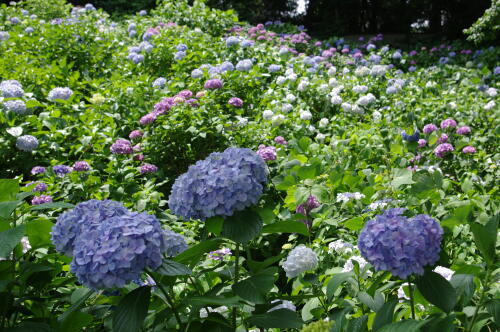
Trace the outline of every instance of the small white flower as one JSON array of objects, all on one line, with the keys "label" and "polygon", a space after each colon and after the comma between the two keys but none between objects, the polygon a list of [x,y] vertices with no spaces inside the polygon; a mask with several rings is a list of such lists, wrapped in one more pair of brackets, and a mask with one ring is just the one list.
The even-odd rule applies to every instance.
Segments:
[{"label": "small white flower", "polygon": [[280,114],[279,114],[272,117],[272,125],[274,126],[278,126],[282,124],[285,120],[286,119],[284,115]]},{"label": "small white flower", "polygon": [[271,119],[273,117],[274,113],[270,110],[265,110],[263,113],[263,118],[267,120]]},{"label": "small white flower", "polygon": [[338,83],[337,79],[333,77],[334,78],[330,78],[329,81],[329,83],[328,84],[333,87],[337,86],[338,84]]},{"label": "small white flower", "polygon": [[345,102],[341,104],[341,108],[346,112],[350,112],[352,108],[351,104],[350,104],[346,102]]},{"label": "small white flower", "polygon": [[311,112],[310,112],[306,110],[302,110],[300,113],[300,119],[303,120],[309,120],[313,117],[312,116]]},{"label": "small white flower", "polygon": [[321,133],[319,133],[316,135],[316,139],[319,143],[323,143],[326,137],[327,136]]},{"label": "small white flower", "polygon": [[329,251],[334,251],[342,254],[345,253],[350,253],[353,251],[353,247],[354,247],[352,244],[345,242],[341,240],[337,240],[332,242],[327,246],[329,247]]},{"label": "small white flower", "polygon": [[353,91],[356,93],[366,93],[368,91],[368,87],[364,85],[357,85],[353,87]]},{"label": "small white flower", "polygon": [[296,96],[292,94],[287,94],[285,98],[287,101],[292,103],[296,100]]},{"label": "small white flower", "polygon": [[492,99],[491,101],[484,105],[483,107],[485,110],[489,110],[493,109],[496,105],[496,104]]},{"label": "small white flower", "polygon": [[493,97],[497,96],[497,89],[493,88],[490,88],[485,91],[485,92],[489,97]]},{"label": "small white flower", "polygon": [[281,85],[282,85],[286,82],[286,78],[283,76],[278,76],[276,80],[276,84]]},{"label": "small white flower", "polygon": [[344,75],[346,75],[350,73],[350,72],[349,68],[344,68],[342,72],[343,72]]},{"label": "small white flower", "polygon": [[322,118],[319,122],[319,127],[321,128],[325,128],[327,125],[328,127],[329,121],[327,118]]},{"label": "small white flower", "polygon": [[[353,262],[354,261],[358,262],[360,270],[360,271],[364,268],[367,263],[367,262],[363,257],[359,256],[351,256],[346,262],[344,265],[342,272],[349,272],[353,270],[354,269],[354,265]],[[368,274],[371,274],[371,271],[369,271]]]},{"label": "small white flower", "polygon": [[329,68],[328,71],[328,75],[332,76],[332,75],[336,74],[337,70],[338,69],[334,66],[333,66]]},{"label": "small white flower", "polygon": [[365,195],[358,192],[350,193],[352,192],[346,192],[344,193],[338,193],[336,198],[336,202],[347,202],[351,200],[357,200],[361,199],[365,197]]},{"label": "small white flower", "polygon": [[332,96],[331,100],[330,100],[333,105],[337,105],[342,104],[343,101],[341,97],[337,95],[333,95],[335,96]]},{"label": "small white flower", "polygon": [[380,120],[382,116],[382,114],[378,111],[374,111],[372,115],[374,122],[376,122],[380,121]]},{"label": "small white flower", "polygon": [[237,120],[238,120],[237,124],[239,127],[243,127],[247,125],[248,123],[248,119],[244,117],[236,116]]},{"label": "small white flower", "polygon": [[281,109],[282,111],[282,112],[286,113],[290,112],[293,108],[293,105],[288,103],[284,104],[283,104]]},{"label": "small white flower", "polygon": [[31,249],[32,248],[29,241],[28,237],[24,236],[26,237],[22,237],[21,241],[22,247],[22,252],[25,253]]}]

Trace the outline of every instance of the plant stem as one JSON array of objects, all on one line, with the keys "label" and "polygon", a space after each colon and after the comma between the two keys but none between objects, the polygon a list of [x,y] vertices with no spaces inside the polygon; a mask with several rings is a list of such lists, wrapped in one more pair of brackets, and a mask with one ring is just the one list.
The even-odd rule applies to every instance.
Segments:
[{"label": "plant stem", "polygon": [[[235,256],[235,268],[234,283],[235,285],[238,281],[239,277],[239,262],[240,250],[239,243],[236,243]],[[237,324],[237,308],[235,307],[233,307],[232,315],[233,325],[236,330]]]},{"label": "plant stem", "polygon": [[409,292],[410,302],[412,318],[415,319],[416,319],[415,310],[414,296],[412,284],[409,278],[408,277],[408,282]]},{"label": "plant stem", "polygon": [[175,307],[173,302],[168,293],[160,283],[152,274],[148,273],[153,280],[155,281],[156,285],[164,295],[167,302],[171,308],[173,312],[177,322],[178,322],[180,328],[182,325],[182,321]]},{"label": "plant stem", "polygon": [[486,291],[487,286],[488,286],[490,274],[490,271],[487,267],[487,270],[483,285],[483,287],[478,304],[476,305],[473,317],[469,325],[468,331],[472,331],[473,327],[478,315],[479,311],[482,306],[482,302],[483,302]]}]

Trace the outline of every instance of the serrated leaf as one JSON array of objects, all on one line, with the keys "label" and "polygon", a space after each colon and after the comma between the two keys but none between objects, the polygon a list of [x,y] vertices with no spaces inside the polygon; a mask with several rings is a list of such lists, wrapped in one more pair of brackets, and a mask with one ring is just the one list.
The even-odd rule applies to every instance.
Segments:
[{"label": "serrated leaf", "polygon": [[23,131],[22,127],[12,127],[6,130],[6,132],[15,137],[18,137],[22,135]]},{"label": "serrated leaf", "polygon": [[274,223],[263,226],[262,233],[296,233],[308,236],[309,232],[307,227],[304,223],[295,221],[281,221]]},{"label": "serrated leaf", "polygon": [[452,310],[456,303],[457,298],[455,290],[447,280],[439,274],[432,271],[426,270],[423,276],[417,278],[416,283],[418,289],[425,299],[447,313],[448,313]]},{"label": "serrated leaf", "polygon": [[112,330],[115,332],[138,332],[142,331],[142,326],[147,314],[148,310],[151,292],[151,289],[148,285],[134,290],[121,299],[114,313],[113,318]]},{"label": "serrated leaf", "polygon": [[223,236],[236,242],[242,243],[246,243],[258,236],[261,232],[262,228],[262,222],[260,217],[258,213],[257,213],[252,210],[248,209],[246,210],[237,212],[232,216],[226,218],[224,222],[222,234]]},{"label": "serrated leaf", "polygon": [[286,309],[279,309],[263,314],[258,314],[252,316],[247,320],[249,324],[254,325],[258,327],[265,328],[281,328],[279,329],[295,328],[297,329],[302,327],[303,322],[296,313],[290,310]]},{"label": "serrated leaf", "polygon": [[245,300],[254,303],[261,304],[265,303],[266,296],[269,291],[273,288],[274,284],[274,275],[266,273],[261,273],[238,282],[232,286],[233,291],[239,296]]},{"label": "serrated leaf", "polygon": [[177,255],[174,259],[177,262],[189,265],[195,264],[202,258],[205,253],[218,249],[220,245],[224,242],[222,239],[210,239],[199,243],[189,248],[183,252]]},{"label": "serrated leaf", "polygon": [[167,276],[172,276],[189,275],[193,272],[190,268],[183,264],[178,262],[167,259],[164,259],[161,266],[156,270],[155,271],[156,273]]}]

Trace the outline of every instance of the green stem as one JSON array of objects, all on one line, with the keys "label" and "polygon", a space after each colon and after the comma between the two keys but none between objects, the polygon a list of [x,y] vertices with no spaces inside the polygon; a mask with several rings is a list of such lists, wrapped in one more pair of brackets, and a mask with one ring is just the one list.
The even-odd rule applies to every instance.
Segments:
[{"label": "green stem", "polygon": [[487,270],[483,285],[483,287],[478,304],[476,305],[473,317],[469,325],[468,331],[472,331],[473,327],[478,315],[479,311],[482,306],[482,303],[486,294],[486,290],[489,283],[490,273],[490,271],[487,267]]},{"label": "green stem", "polygon": [[[235,256],[235,268],[234,283],[235,285],[238,281],[239,277],[239,264],[240,248],[238,243],[236,243]],[[233,307],[232,315],[233,325],[236,330],[237,327],[237,308],[235,307]]]},{"label": "green stem", "polygon": [[415,309],[414,296],[412,284],[411,285],[410,279],[408,279],[409,295],[410,299],[410,303],[412,318],[415,319],[416,319]]},{"label": "green stem", "polygon": [[158,280],[152,274],[148,273],[153,280],[155,281],[156,285],[164,295],[167,302],[171,308],[178,323],[180,328],[182,325],[182,321],[179,314],[176,309],[174,304],[171,298],[168,293]]}]

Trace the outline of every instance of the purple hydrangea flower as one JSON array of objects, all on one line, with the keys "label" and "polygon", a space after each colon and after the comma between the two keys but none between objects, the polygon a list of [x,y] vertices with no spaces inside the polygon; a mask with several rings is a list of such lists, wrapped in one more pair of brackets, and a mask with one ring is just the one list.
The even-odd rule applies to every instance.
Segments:
[{"label": "purple hydrangea flower", "polygon": [[276,148],[272,146],[259,145],[257,152],[256,151],[257,155],[261,156],[264,161],[271,161],[276,160],[277,157]]},{"label": "purple hydrangea flower", "polygon": [[426,124],[423,128],[423,130],[424,134],[428,134],[433,132],[437,130],[438,130],[437,126],[436,126],[433,124]]},{"label": "purple hydrangea flower", "polygon": [[152,86],[156,88],[163,88],[165,85],[167,81],[166,80],[164,77],[158,77],[152,84]]},{"label": "purple hydrangea flower", "polygon": [[454,149],[452,145],[448,143],[442,143],[444,144],[440,144],[435,148],[434,153],[437,157],[442,158],[444,158],[447,153],[453,151],[454,151]]},{"label": "purple hydrangea flower", "polygon": [[141,117],[140,121],[139,121],[141,125],[145,125],[153,123],[156,119],[157,117],[157,113],[153,112],[147,114],[142,117]]},{"label": "purple hydrangea flower", "polygon": [[310,195],[306,201],[307,202],[301,203],[303,204],[298,205],[295,212],[307,216],[310,212],[312,210],[319,207],[321,204],[314,195]]},{"label": "purple hydrangea flower", "polygon": [[161,265],[163,258],[162,254],[166,252],[167,248],[166,234],[162,229],[158,220],[155,216],[144,213],[129,213],[118,215],[100,221],[97,227],[85,230],[74,242],[73,259],[70,266],[72,271],[81,283],[93,289],[99,289],[120,288],[138,278],[145,269],[155,270]]},{"label": "purple hydrangea flower", "polygon": [[427,141],[424,139],[419,139],[418,142],[418,147],[421,148],[425,147],[427,145]]},{"label": "purple hydrangea flower", "polygon": [[152,173],[157,172],[158,168],[157,166],[150,164],[145,164],[140,167],[140,173],[143,174],[148,173]]},{"label": "purple hydrangea flower", "polygon": [[447,134],[443,133],[442,133],[438,139],[438,143],[440,144],[445,143],[448,141],[449,137]]},{"label": "purple hydrangea flower", "polygon": [[229,99],[228,103],[233,106],[236,107],[241,107],[243,106],[243,102],[240,98],[234,97],[233,97]]},{"label": "purple hydrangea flower", "polygon": [[53,167],[53,171],[57,176],[61,177],[73,171],[74,170],[70,167],[65,165],[56,165],[54,166]]},{"label": "purple hydrangea flower", "polygon": [[110,149],[113,154],[132,154],[133,152],[133,148],[130,141],[123,139],[119,139],[113,143]]},{"label": "purple hydrangea flower", "polygon": [[450,127],[456,127],[457,125],[456,121],[454,119],[450,118],[443,120],[440,125],[441,128],[444,129]]},{"label": "purple hydrangea flower", "polygon": [[205,82],[204,87],[206,89],[218,89],[222,88],[223,84],[221,80],[219,79],[210,79]]},{"label": "purple hydrangea flower", "polygon": [[472,154],[476,153],[476,149],[472,146],[467,146],[463,148],[462,151],[465,154]]},{"label": "purple hydrangea flower", "polygon": [[377,271],[383,270],[391,272],[395,276],[404,279],[411,275],[422,275],[424,271],[423,266],[434,264],[439,259],[440,247],[443,231],[438,222],[427,215],[421,214],[409,219],[401,214],[405,210],[396,208],[387,210],[366,223],[359,237],[358,246],[363,257],[374,266]]},{"label": "purple hydrangea flower", "polygon": [[214,260],[221,261],[225,258],[224,257],[232,254],[231,250],[228,248],[223,248],[218,250],[209,252],[208,257]]},{"label": "purple hydrangea flower", "polygon": [[184,251],[188,248],[185,238],[181,235],[174,232],[170,230],[164,230],[165,238],[165,252],[167,256],[171,256],[171,257],[175,256]]},{"label": "purple hydrangea flower", "polygon": [[456,133],[459,135],[467,135],[471,133],[471,128],[467,126],[464,126],[457,128]]},{"label": "purple hydrangea flower", "polygon": [[26,105],[24,101],[20,100],[11,100],[7,101],[3,104],[6,110],[9,111],[13,112],[19,115],[25,115],[30,113],[30,110],[26,108]]},{"label": "purple hydrangea flower", "polygon": [[34,150],[38,147],[39,143],[36,137],[35,137],[31,135],[22,135],[24,136],[19,136],[16,141],[16,146],[18,149],[23,151],[30,152]]},{"label": "purple hydrangea flower", "polygon": [[50,91],[48,95],[48,99],[52,101],[59,100],[67,100],[72,96],[73,92],[72,90],[67,87],[56,87]]},{"label": "purple hydrangea flower", "polygon": [[36,166],[32,168],[31,173],[33,175],[41,174],[46,172],[46,169],[44,167],[40,166]]},{"label": "purple hydrangea flower", "polygon": [[90,165],[85,161],[76,161],[73,166],[73,170],[78,171],[89,171],[90,169]]},{"label": "purple hydrangea flower", "polygon": [[[32,192],[43,192],[47,190],[48,186],[43,182],[38,182],[34,188],[33,187]],[[29,183],[27,186],[34,184],[35,183]]]},{"label": "purple hydrangea flower", "polygon": [[288,145],[288,143],[282,136],[279,136],[275,137],[274,141],[279,144],[284,145],[286,145],[284,146]]},{"label": "purple hydrangea flower", "polygon": [[38,205],[52,202],[52,197],[47,195],[39,195],[41,196],[37,196],[32,199],[31,202],[32,205]]},{"label": "purple hydrangea flower", "polygon": [[240,211],[257,203],[263,192],[263,185],[267,183],[267,168],[263,159],[250,149],[242,148],[229,148],[221,153],[212,153],[204,160],[199,161],[194,165],[190,166],[187,172],[176,179],[169,200],[169,207],[173,214],[189,219],[205,219],[214,216],[231,216],[236,211]]},{"label": "purple hydrangea flower", "polygon": [[138,130],[133,130],[129,135],[129,137],[130,139],[134,139],[141,138],[143,135],[142,131]]}]

